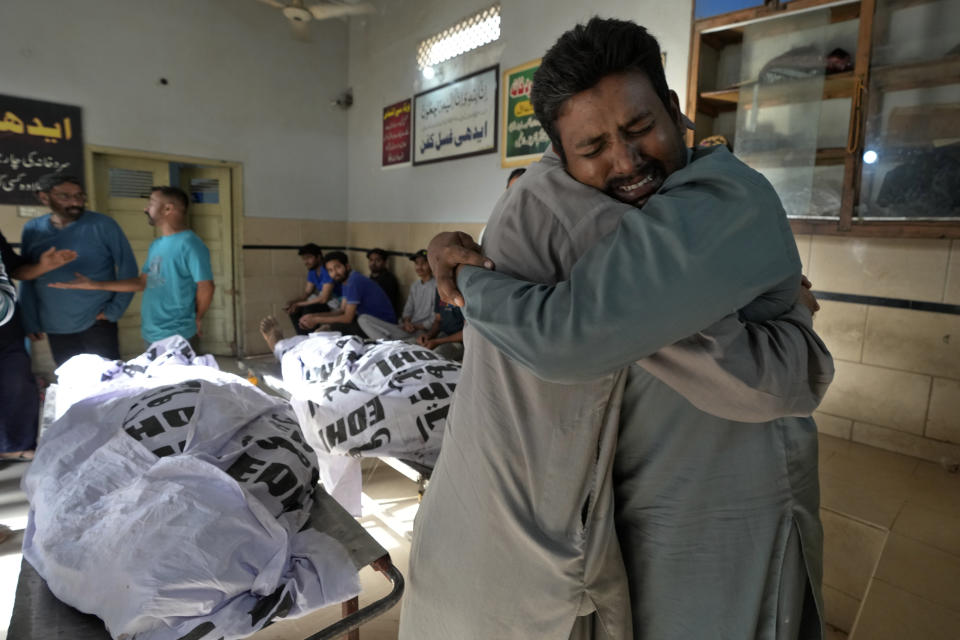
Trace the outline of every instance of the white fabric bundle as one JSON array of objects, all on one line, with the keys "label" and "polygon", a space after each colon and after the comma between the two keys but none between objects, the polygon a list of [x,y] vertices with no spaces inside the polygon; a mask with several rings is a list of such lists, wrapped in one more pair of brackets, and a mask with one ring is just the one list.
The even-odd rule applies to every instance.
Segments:
[{"label": "white fabric bundle", "polygon": [[309,526],[318,472],[316,457],[303,438],[291,409],[239,378],[202,366],[188,366],[194,356],[173,340],[175,356],[161,346],[138,372],[132,362],[120,365],[120,375],[107,360],[97,369],[87,355],[81,368],[73,359],[58,370],[61,388],[69,388],[82,374],[109,377],[100,383],[101,392],[79,400],[48,429],[22,485],[32,503],[23,554],[47,582],[52,592],[66,603],[102,618],[113,637],[155,640],[237,638],[249,635],[276,617],[295,617],[359,593],[357,571],[341,543]]},{"label": "white fabric bundle", "polygon": [[281,360],[284,384],[292,396],[291,403],[298,416],[306,439],[319,452],[353,456],[390,456],[433,466],[439,453],[446,417],[460,373],[461,364],[443,359],[431,350],[399,341],[366,341],[355,336],[314,334],[280,341],[274,350]]},{"label": "white fabric bundle", "polygon": [[[92,354],[75,355],[56,370],[58,378],[57,401],[55,417],[60,418],[70,406],[82,399],[96,396],[111,397],[129,394],[130,390],[150,388],[166,382],[176,382],[192,377],[209,380],[221,384],[236,382],[238,377],[220,372],[215,359],[212,355],[197,356],[187,341],[178,335],[151,344],[146,352],[127,362],[119,360],[112,361]],[[198,367],[189,371],[181,370],[184,366]]]},{"label": "white fabric bundle", "polygon": [[433,467],[439,453],[447,414],[461,370],[460,363],[447,361],[428,349],[399,341],[368,341],[352,336],[343,337],[338,333],[316,333],[280,341],[273,352],[281,362],[284,387],[293,395],[290,402],[298,417],[306,440],[319,453],[322,486],[353,515],[360,515],[360,456],[393,457]]}]

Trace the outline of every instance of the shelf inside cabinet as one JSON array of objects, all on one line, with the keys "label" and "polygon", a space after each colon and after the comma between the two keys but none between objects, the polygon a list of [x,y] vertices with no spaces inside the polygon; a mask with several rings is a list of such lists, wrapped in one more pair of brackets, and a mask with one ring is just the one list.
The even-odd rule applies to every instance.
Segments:
[{"label": "shelf inside cabinet", "polygon": [[[797,166],[809,166],[809,153],[801,153],[791,149],[782,149],[761,152],[745,153],[737,153],[736,156],[745,163],[754,168],[775,168]],[[847,155],[845,148],[821,148],[816,150],[814,165],[819,166],[843,165]]]},{"label": "shelf inside cabinet", "polygon": [[[814,82],[823,84],[822,100],[853,97],[855,83],[853,71],[849,71],[825,76],[779,82],[763,86],[763,96],[759,102],[759,106],[772,106],[800,102],[809,97],[810,83]],[[717,91],[700,92],[697,109],[709,115],[725,111],[735,111],[740,101],[740,91],[750,90],[757,82],[749,82],[739,86]],[[751,109],[751,104],[745,103],[744,108]]]},{"label": "shelf inside cabinet", "polygon": [[737,28],[727,29],[713,32],[703,33],[701,37],[703,44],[712,47],[713,49],[720,50],[729,45],[741,43],[743,40],[743,27]]},{"label": "shelf inside cabinet", "polygon": [[907,64],[881,66],[871,69],[871,86],[887,91],[898,91],[939,86],[949,84],[960,84],[960,55],[955,55],[936,60]]},{"label": "shelf inside cabinet", "polygon": [[[786,211],[807,212],[789,217],[795,233],[902,238],[960,238],[960,210],[949,202],[923,214],[936,218],[911,218],[911,207],[878,207],[876,194],[891,172],[903,167],[938,166],[940,154],[953,159],[960,144],[960,48],[956,43],[956,20],[960,18],[960,0],[772,0],[763,6],[694,22],[686,108],[699,129],[688,137],[692,144],[711,134],[723,134],[733,145],[738,158],[769,178],[781,194]],[[814,40],[825,50],[837,48],[850,52],[855,71],[793,79],[808,61],[795,63],[797,74],[788,71],[793,61],[763,62],[776,51],[808,46]],[[773,75],[779,63],[783,73]]]}]

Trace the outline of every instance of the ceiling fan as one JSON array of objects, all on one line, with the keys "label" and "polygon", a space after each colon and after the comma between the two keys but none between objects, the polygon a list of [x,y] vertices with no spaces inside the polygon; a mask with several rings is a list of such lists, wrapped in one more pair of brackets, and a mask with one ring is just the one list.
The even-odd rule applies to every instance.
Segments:
[{"label": "ceiling fan", "polygon": [[285,3],[278,0],[258,0],[263,3],[280,10],[291,26],[292,31],[295,38],[302,41],[310,41],[310,21],[365,14],[374,12],[375,8],[366,2],[350,3],[327,3],[305,4],[304,0],[291,0]]}]

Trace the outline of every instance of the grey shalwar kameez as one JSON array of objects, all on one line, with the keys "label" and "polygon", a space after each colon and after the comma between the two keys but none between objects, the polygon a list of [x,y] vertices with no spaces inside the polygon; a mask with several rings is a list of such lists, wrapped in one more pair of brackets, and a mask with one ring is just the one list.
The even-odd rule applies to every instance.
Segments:
[{"label": "grey shalwar kameez", "polygon": [[[568,638],[573,633],[610,638],[780,637],[766,632],[767,596],[777,610],[778,569],[791,559],[799,562],[801,604],[806,576],[791,522],[798,521],[814,584],[819,584],[815,443],[810,461],[808,427],[735,423],[710,416],[694,406],[739,420],[768,420],[784,414],[810,414],[833,374],[828,354],[810,328],[808,311],[791,307],[799,281],[799,260],[778,200],[767,182],[728,155],[717,161],[708,153],[673,175],[650,203],[667,201],[654,216],[616,202],[570,178],[550,153],[501,198],[486,230],[484,250],[497,264],[498,273],[469,270],[459,281],[468,302],[467,354],[439,460],[415,524],[408,589],[402,606],[401,639]],[[730,459],[710,430],[735,425],[758,436],[762,442],[733,449],[760,454],[764,460]],[[683,635],[654,633],[647,603],[684,612]],[[647,523],[644,508],[620,493],[635,480],[653,497],[654,519]],[[711,530],[710,494],[723,488],[723,509],[737,523]],[[715,595],[725,617],[704,618],[709,628],[699,628],[695,611],[716,609],[702,594],[729,579]],[[704,569],[708,586],[662,574],[690,566]],[[683,474],[688,464],[698,471],[696,500],[678,505],[669,502],[692,493]],[[753,478],[767,493],[737,484],[749,467],[778,471]],[[648,487],[643,476],[649,461],[671,481]],[[797,495],[789,486],[788,466],[806,481]],[[717,288],[708,304],[697,300],[703,285]],[[785,443],[799,440],[804,452],[795,459]],[[734,313],[755,299],[752,319]],[[688,459],[672,444],[691,439]],[[688,218],[714,218],[704,232]],[[642,367],[623,368],[634,359],[652,354]],[[617,493],[619,542],[614,530],[614,489]],[[552,352],[546,369],[534,364],[546,350]],[[536,287],[507,276],[516,276],[558,287]],[[653,557],[647,557],[646,540],[634,540],[650,531]],[[764,320],[785,313],[778,321],[751,325],[742,320]],[[586,315],[594,324],[574,320],[577,307]],[[724,263],[724,254],[736,249],[735,265]],[[703,477],[728,465],[735,467],[716,477]],[[614,268],[602,261],[630,256]],[[577,617],[596,612],[588,625]],[[630,469],[639,452],[641,471]],[[745,618],[755,623],[743,636]],[[705,271],[713,281],[697,282]],[[658,291],[664,284],[682,291]],[[705,210],[688,216],[688,207]]]}]

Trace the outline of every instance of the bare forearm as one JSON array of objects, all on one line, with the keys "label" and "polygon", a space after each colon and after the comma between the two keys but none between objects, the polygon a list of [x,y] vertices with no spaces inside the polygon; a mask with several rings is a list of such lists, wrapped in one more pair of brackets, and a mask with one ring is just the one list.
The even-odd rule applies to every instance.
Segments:
[{"label": "bare forearm", "polygon": [[[77,255],[75,251],[66,249],[58,250],[54,247],[50,247],[40,255],[38,260],[34,263],[20,265],[17,269],[13,270],[9,275],[14,278],[21,280],[32,280],[58,268],[76,259]],[[134,273],[136,273],[135,264],[134,266]]]},{"label": "bare forearm", "polygon": [[333,291],[333,284],[327,283],[322,286],[317,299],[316,298],[316,303],[321,304],[325,304],[331,299]]},{"label": "bare forearm", "polygon": [[53,269],[51,268],[44,268],[41,264],[37,263],[38,264],[25,264],[10,272],[10,274],[14,279],[27,281],[37,278]]},{"label": "bare forearm", "polygon": [[209,308],[214,294],[215,286],[212,281],[204,281],[197,284],[196,300],[197,318],[202,319]]},{"label": "bare forearm", "polygon": [[448,336],[439,337],[434,339],[434,343],[439,344],[461,342],[463,341],[463,330],[455,333]]},{"label": "bare forearm", "polygon": [[121,280],[111,281],[93,281],[93,289],[98,290],[118,292],[139,292],[145,290],[146,286],[146,277],[139,277]]}]

